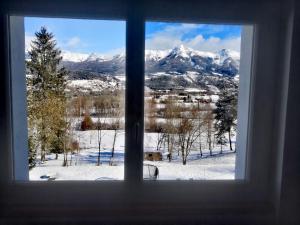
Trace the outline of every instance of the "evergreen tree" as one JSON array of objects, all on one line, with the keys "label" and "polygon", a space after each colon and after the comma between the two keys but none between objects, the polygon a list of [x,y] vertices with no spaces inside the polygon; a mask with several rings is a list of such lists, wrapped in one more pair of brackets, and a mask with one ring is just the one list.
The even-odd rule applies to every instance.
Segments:
[{"label": "evergreen tree", "polygon": [[40,31],[35,33],[35,40],[32,41],[31,45],[31,49],[28,53],[30,58],[26,63],[27,70],[29,74],[28,85],[28,106],[29,128],[36,131],[38,145],[34,145],[40,147],[41,156],[41,160],[44,161],[46,152],[52,149],[57,153],[59,149],[64,138],[64,133],[66,125],[64,117],[65,111],[66,100],[65,91],[67,71],[59,65],[62,59],[60,50],[56,46],[56,42],[52,33],[49,33],[45,27],[41,27]]},{"label": "evergreen tree", "polygon": [[215,121],[215,127],[217,131],[217,140],[221,140],[221,142],[224,142],[224,135],[227,131],[230,147],[231,152],[232,150],[232,143],[231,139],[232,135],[232,128],[236,127],[237,111],[237,92],[234,90],[224,90],[221,94],[219,99],[216,104],[216,108],[214,111],[216,123]]},{"label": "evergreen tree", "polygon": [[227,140],[224,135],[225,134],[217,134],[216,137],[217,144],[221,145],[220,146],[220,154],[224,153],[223,152],[223,144],[224,146],[227,142]]}]

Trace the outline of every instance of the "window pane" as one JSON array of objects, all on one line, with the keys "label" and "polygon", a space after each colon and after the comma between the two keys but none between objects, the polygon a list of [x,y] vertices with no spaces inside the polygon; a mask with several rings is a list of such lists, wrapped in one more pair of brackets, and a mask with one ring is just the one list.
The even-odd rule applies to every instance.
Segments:
[{"label": "window pane", "polygon": [[242,26],[232,25],[218,25],[146,22],[145,78],[145,122],[144,145],[144,179],[174,180],[235,179],[236,138],[237,132],[237,112],[241,35]]},{"label": "window pane", "polygon": [[125,21],[112,21],[42,18],[27,18],[25,20],[25,39],[28,121],[29,172],[30,180],[124,180],[124,113],[125,49]]}]

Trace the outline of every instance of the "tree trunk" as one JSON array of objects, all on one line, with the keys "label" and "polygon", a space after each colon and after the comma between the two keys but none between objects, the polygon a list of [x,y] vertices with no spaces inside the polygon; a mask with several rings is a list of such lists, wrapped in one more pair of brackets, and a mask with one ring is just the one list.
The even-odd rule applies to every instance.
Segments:
[{"label": "tree trunk", "polygon": [[208,138],[208,142],[209,146],[210,156],[212,156],[212,152],[211,139],[211,135],[209,132]]},{"label": "tree trunk", "polygon": [[101,130],[99,131],[98,129],[98,153],[97,166],[100,166],[100,160],[101,146]]},{"label": "tree trunk", "polygon": [[46,141],[45,126],[44,117],[43,115],[41,119],[42,119],[41,123],[42,121],[41,134],[41,161],[43,162],[45,161],[46,147]]},{"label": "tree trunk", "polygon": [[101,165],[100,164],[100,157],[101,149],[100,151],[101,147],[101,144],[99,140],[98,142],[98,153],[97,162],[97,166]]},{"label": "tree trunk", "polygon": [[112,153],[110,161],[110,165],[112,165],[114,156],[115,146],[116,138],[117,134],[117,130],[115,130],[113,142]]},{"label": "tree trunk", "polygon": [[168,153],[168,161],[171,162],[171,153],[170,150],[171,152],[170,139],[170,134],[168,134],[167,139]]},{"label": "tree trunk", "polygon": [[199,134],[199,148],[201,159],[203,155],[202,149],[201,138]]},{"label": "tree trunk", "polygon": [[212,155],[212,148],[211,141],[212,143],[211,136],[211,132],[209,127],[208,129],[207,140],[209,147],[210,155]]},{"label": "tree trunk", "polygon": [[71,150],[71,157],[69,165],[72,166],[72,162],[73,154]]},{"label": "tree trunk", "polygon": [[41,148],[41,161],[44,162],[45,160],[45,144],[43,140],[42,139]]},{"label": "tree trunk", "polygon": [[181,147],[182,159],[183,165],[186,165],[186,159],[184,149],[184,147]]},{"label": "tree trunk", "polygon": [[231,132],[229,128],[228,134],[229,138],[230,150],[233,151],[232,146],[231,136]]},{"label": "tree trunk", "polygon": [[64,139],[64,157],[63,166],[67,166],[67,154],[65,141]]},{"label": "tree trunk", "polygon": [[159,151],[161,147],[161,145],[163,141],[164,137],[162,133],[158,133],[157,136],[158,134],[157,139],[158,137],[157,146],[156,150]]},{"label": "tree trunk", "polygon": [[57,152],[55,158],[57,161],[58,157],[58,153]]},{"label": "tree trunk", "polygon": [[44,162],[45,160],[45,155],[46,149],[45,151],[46,146],[45,148],[46,142],[46,138],[44,130],[44,126],[42,124],[42,129],[41,133],[42,131],[41,144],[41,161]]}]

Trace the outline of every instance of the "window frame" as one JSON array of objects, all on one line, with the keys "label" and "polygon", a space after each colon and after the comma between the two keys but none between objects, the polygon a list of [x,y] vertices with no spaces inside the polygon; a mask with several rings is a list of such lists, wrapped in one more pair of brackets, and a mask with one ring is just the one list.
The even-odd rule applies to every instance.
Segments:
[{"label": "window frame", "polygon": [[[17,181],[29,181],[29,170],[27,157],[28,149],[27,144],[28,143],[27,124],[26,76],[20,76],[25,70],[25,64],[24,62],[25,54],[20,50],[25,48],[24,26],[25,16],[9,16],[10,32],[10,62],[12,110],[12,116],[13,170],[13,179]],[[139,150],[143,144],[143,137],[140,135],[142,131],[144,136],[144,118],[141,122],[141,116],[144,117],[144,110],[139,107],[144,105],[144,90],[145,76],[135,75],[144,73],[144,69],[136,65],[144,66],[144,62],[140,62],[142,51],[128,51],[127,54],[132,54],[126,62],[128,66],[126,66],[126,86],[125,99],[131,99],[125,103],[126,112],[125,135],[125,149],[129,149],[125,151],[124,168],[124,180],[141,181],[141,171],[143,167],[144,155],[144,146],[142,154]],[[235,180],[242,180],[247,179],[246,175],[246,167],[248,123],[249,107],[249,99],[251,83],[252,53],[254,29],[254,25],[242,25],[241,40],[241,48],[240,79],[238,102],[238,124],[237,143],[236,148],[239,149],[236,153],[235,174]],[[139,30],[136,23],[134,27],[127,27],[127,44],[132,49],[140,44],[145,52],[145,44],[141,43],[136,43],[136,37],[140,35],[142,40],[142,32],[144,32],[144,43],[145,43],[145,31],[146,21],[139,20]],[[137,149],[133,152],[131,149]]]},{"label": "window frame", "polygon": [[[1,121],[1,141],[4,149],[1,153],[1,163],[4,169],[0,175],[4,193],[1,197],[1,204],[8,206],[5,212],[5,217],[11,217],[24,210],[22,216],[29,218],[32,211],[41,213],[42,217],[47,218],[47,208],[54,205],[62,211],[52,209],[53,213],[57,211],[57,218],[64,215],[68,217],[75,215],[68,207],[79,210],[83,210],[83,206],[91,211],[85,213],[89,218],[107,220],[121,209],[124,210],[116,221],[132,221],[136,213],[146,216],[143,212],[155,209],[156,215],[152,218],[161,220],[165,218],[173,219],[186,215],[192,214],[192,218],[200,219],[204,221],[219,213],[223,214],[223,221],[229,220],[233,209],[236,217],[245,219],[254,214],[266,213],[266,218],[274,209],[271,198],[275,190],[272,184],[276,180],[271,175],[272,166],[276,160],[276,156],[268,157],[275,145],[278,134],[272,129],[276,124],[277,115],[274,111],[276,88],[279,84],[282,73],[277,80],[271,78],[277,67],[277,52],[273,55],[272,46],[278,44],[278,38],[275,34],[281,30],[273,16],[280,11],[280,7],[274,3],[273,8],[269,9],[271,3],[258,4],[247,1],[227,5],[219,0],[204,1],[200,3],[192,1],[181,2],[173,5],[167,1],[152,1],[142,5],[119,1],[93,3],[100,7],[89,6],[80,1],[74,3],[73,9],[69,9],[67,1],[61,2],[61,12],[56,11],[57,5],[49,0],[48,9],[44,9],[42,3],[36,3],[35,8],[30,8],[30,4],[10,4],[6,9],[8,14],[0,19],[4,33],[4,46],[10,43],[10,35],[12,31],[9,25],[9,16],[20,15],[87,18],[93,19],[126,19],[126,101],[135,94],[140,105],[144,100],[144,24],[146,20],[150,20],[211,23],[235,23],[254,24],[256,31],[254,35],[252,75],[249,116],[248,144],[247,171],[246,180],[222,181],[179,181],[143,182],[142,166],[143,156],[142,137],[137,136],[144,133],[143,122],[143,104],[138,110],[133,102],[126,103],[126,113],[125,164],[130,165],[125,171],[125,182],[106,181],[102,182],[75,181],[57,182],[15,182],[12,166],[13,126],[12,118],[14,113],[12,109],[14,102],[11,89],[14,82],[12,78],[10,69],[13,63],[10,59],[10,49],[6,47],[4,52],[5,84],[4,94],[1,98],[6,106],[6,110]],[[143,86],[136,88],[136,81]],[[217,18],[208,12],[216,12]],[[191,10],[198,5],[200,10]],[[74,199],[73,194],[79,194],[78,198]],[[138,66],[134,67],[132,62],[136,62]],[[182,215],[176,215],[180,210]],[[13,207],[15,211],[8,211]],[[84,14],[82,9],[87,9]],[[47,193],[47,198],[42,197]],[[138,215],[135,219],[142,218]],[[188,16],[188,8],[191,12]],[[249,12],[255,12],[254,16]],[[254,153],[260,152],[259,156]]]}]

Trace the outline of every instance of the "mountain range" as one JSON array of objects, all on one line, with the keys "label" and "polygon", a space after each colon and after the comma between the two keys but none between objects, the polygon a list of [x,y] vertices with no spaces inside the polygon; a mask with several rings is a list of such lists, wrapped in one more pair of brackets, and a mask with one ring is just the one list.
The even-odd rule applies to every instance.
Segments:
[{"label": "mountain range", "polygon": [[[215,93],[226,88],[227,89],[237,90],[239,78],[240,53],[231,50],[223,49],[217,52],[208,52],[198,51],[181,45],[169,50],[145,50],[145,84],[148,90],[157,90],[184,89],[189,88],[206,90]],[[79,94],[101,94],[102,90],[107,90],[111,91],[125,87],[125,65],[126,59],[124,54],[119,54],[111,57],[107,57],[94,53],[90,54],[86,54],[67,52],[62,52],[63,57],[62,64],[69,72],[67,87],[68,93]]]},{"label": "mountain range", "polygon": [[[235,77],[238,73],[240,60],[239,57],[239,53],[231,50],[225,49],[215,53],[198,51],[181,45],[170,50],[145,50],[145,74],[149,76],[158,74],[179,75],[184,75],[190,72],[194,72],[200,75],[216,75],[230,77]],[[105,75],[116,76],[125,74],[125,54],[119,54],[112,57],[105,57],[94,53],[90,54],[86,54],[63,52],[63,60],[62,64],[70,71],[70,79],[87,79]]]}]

